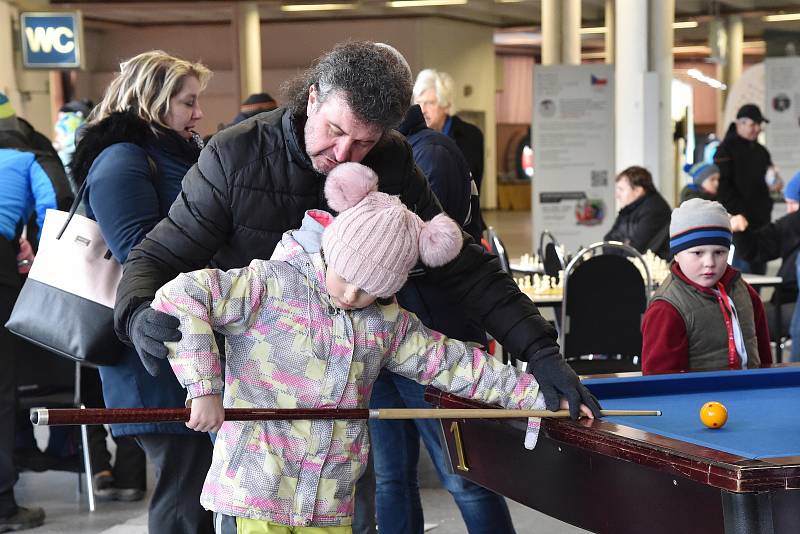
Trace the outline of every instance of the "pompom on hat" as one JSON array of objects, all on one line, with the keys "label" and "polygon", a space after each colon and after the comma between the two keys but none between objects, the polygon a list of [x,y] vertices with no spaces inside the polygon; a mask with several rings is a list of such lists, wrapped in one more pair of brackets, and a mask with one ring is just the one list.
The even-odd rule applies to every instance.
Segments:
[{"label": "pompom on hat", "polygon": [[684,202],[672,212],[670,227],[670,251],[672,255],[696,246],[705,245],[718,245],[730,248],[732,240],[732,234],[729,215],[725,209],[719,202],[694,198]]},{"label": "pompom on hat", "polygon": [[457,256],[463,244],[462,234],[458,225],[444,214],[437,215],[427,223],[405,207],[397,196],[392,196],[378,191],[378,177],[371,169],[356,163],[342,163],[332,170],[326,178],[325,193],[329,206],[340,213],[323,233],[322,248],[328,267],[341,277],[368,293],[377,297],[393,296],[405,284],[409,272],[419,260],[428,267],[440,267]]}]

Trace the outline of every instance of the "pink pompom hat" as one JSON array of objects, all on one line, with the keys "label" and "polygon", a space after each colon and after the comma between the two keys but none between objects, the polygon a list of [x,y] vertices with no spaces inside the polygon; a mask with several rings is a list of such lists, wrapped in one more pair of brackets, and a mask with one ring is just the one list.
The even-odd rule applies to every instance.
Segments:
[{"label": "pink pompom hat", "polygon": [[377,297],[393,296],[405,284],[409,272],[420,259],[427,267],[440,267],[457,256],[463,244],[463,238],[459,226],[444,214],[436,215],[430,222],[425,222],[403,205],[399,198],[378,191],[378,177],[371,169],[356,163],[342,163],[331,171],[326,178],[325,193],[329,206],[340,213],[323,233],[322,247],[328,267],[348,282]]}]

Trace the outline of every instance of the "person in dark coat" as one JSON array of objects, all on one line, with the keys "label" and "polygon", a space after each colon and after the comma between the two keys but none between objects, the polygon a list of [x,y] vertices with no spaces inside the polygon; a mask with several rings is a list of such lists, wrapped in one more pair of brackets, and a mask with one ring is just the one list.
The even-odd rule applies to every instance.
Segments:
[{"label": "person in dark coat", "polygon": [[[783,261],[777,273],[782,279],[782,283],[773,293],[772,300],[765,306],[772,339],[776,340],[788,334],[793,340],[800,340],[800,312],[796,306],[798,291],[797,263],[800,256],[800,171],[786,185],[783,190],[787,214],[773,222],[757,228],[750,225],[748,220],[742,215],[732,216],[731,223],[734,232],[741,232],[739,240],[740,244],[739,252],[744,260],[749,262],[764,263],[780,257]],[[800,342],[793,342],[790,361],[800,361]],[[780,322],[776,312],[780,305]]]},{"label": "person in dark coat", "polygon": [[[182,60],[158,51],[142,53],[122,63],[121,71],[109,86],[103,100],[95,109],[77,147],[73,161],[73,176],[78,184],[87,183],[87,216],[97,221],[103,236],[115,258],[124,263],[134,246],[165,216],[180,191],[181,180],[189,168],[197,162],[202,144],[193,129],[203,116],[198,99],[211,74],[203,65]],[[118,447],[113,484],[120,489],[145,489],[144,459],[137,441],[155,465],[156,479],[148,517],[149,533],[193,534],[213,532],[211,515],[199,505],[199,497],[210,460],[212,444],[207,435],[193,432],[180,423],[130,423],[110,426]],[[174,408],[184,406],[185,393],[173,376],[166,361],[157,362],[165,371],[156,377],[146,371],[133,348],[128,348],[117,365],[100,367],[105,403],[110,408]]]},{"label": "person in dark coat", "polygon": [[[442,211],[427,181],[415,164],[410,146],[394,128],[402,121],[411,100],[411,77],[406,65],[387,47],[364,41],[339,44],[286,87],[288,107],[265,113],[217,133],[184,178],[180,194],[168,214],[128,256],[115,307],[115,327],[122,340],[133,344],[149,370],[160,373],[167,353],[164,342],[179,339],[177,319],[152,309],[150,304],[157,289],[180,273],[211,266],[223,269],[242,267],[255,258],[269,258],[284,231],[299,227],[306,210],[328,208],[323,194],[326,175],[341,162],[360,162],[378,173],[380,190],[398,197],[426,221]],[[555,330],[501,268],[497,258],[487,254],[467,236],[460,256],[445,266],[427,271],[427,276],[445,290],[452,301],[522,359],[539,383],[549,408],[558,409],[561,395],[567,399],[576,418],[582,403],[596,410],[598,406],[559,353]],[[355,516],[370,517],[370,511],[357,502]]]},{"label": "person in dark coat", "polygon": [[449,74],[431,69],[423,69],[418,75],[413,89],[414,103],[420,105],[428,127],[441,132],[453,139],[461,150],[469,165],[470,171],[479,191],[482,183],[484,168],[484,138],[480,129],[451,113],[453,106],[453,79]]},{"label": "person in dark coat", "polygon": [[277,103],[274,98],[267,93],[256,93],[250,95],[242,102],[239,112],[232,121],[231,125],[237,124],[242,121],[260,113],[271,111],[277,108]]},{"label": "person in dark coat", "polygon": [[[419,532],[424,524],[416,467],[421,438],[445,487],[454,497],[469,532],[515,532],[508,508],[502,497],[449,471],[448,461],[439,438],[439,423],[432,420],[375,420],[369,422],[376,479],[375,495],[379,532],[385,534]],[[443,210],[477,241],[481,236],[472,223],[472,179],[464,157],[452,139],[427,127],[420,106],[413,105],[398,128],[411,145],[415,162],[428,179],[432,190],[441,203]],[[427,277],[413,273],[397,295],[399,304],[417,315],[424,325],[453,338],[477,343],[483,346],[487,344],[485,332],[458,307],[449,303],[445,292]],[[382,371],[374,384],[370,404],[371,409],[394,408],[432,408],[424,399],[424,386],[394,373]],[[403,444],[404,453],[398,455],[397,444]]]},{"label": "person in dark coat", "polygon": [[34,258],[31,242],[36,243],[36,237],[30,234],[30,240],[21,238],[22,231],[28,220],[33,219],[38,230],[42,227],[47,209],[68,207],[72,201],[72,193],[68,186],[64,170],[49,141],[26,121],[17,116],[7,96],[0,92],[0,218],[0,345],[4,355],[0,377],[0,419],[2,426],[0,433],[0,532],[31,529],[44,523],[45,513],[41,507],[24,507],[17,504],[14,493],[14,486],[18,478],[14,458],[15,439],[17,435],[16,421],[17,391],[17,362],[27,349],[26,344],[4,327],[10,316],[23,282],[23,275],[27,273]]},{"label": "person in dark coat", "polygon": [[[756,140],[762,129],[762,124],[769,121],[763,117],[759,108],[753,104],[744,104],[737,113],[736,120],[731,123],[714,157],[714,162],[720,169],[718,200],[731,215],[742,214],[753,228],[758,228],[770,223],[773,203],[766,180],[767,171],[772,165],[771,157],[766,148]],[[734,234],[734,251],[733,266],[745,273],[765,274],[766,264],[757,262],[753,263],[745,261],[737,251],[741,244],[741,234]]]},{"label": "person in dark coat", "polygon": [[691,177],[692,182],[684,186],[680,194],[680,202],[682,203],[692,198],[700,198],[704,200],[715,200],[717,195],[719,184],[719,170],[717,166],[712,163],[700,162],[693,164],[685,164],[684,171]]},{"label": "person in dark coat", "polygon": [[663,259],[669,259],[669,228],[671,209],[665,200],[655,188],[650,172],[643,167],[631,166],[618,174],[616,178],[615,195],[619,211],[618,215],[611,229],[603,238],[607,241],[619,241],[631,246],[641,253],[650,250]]}]

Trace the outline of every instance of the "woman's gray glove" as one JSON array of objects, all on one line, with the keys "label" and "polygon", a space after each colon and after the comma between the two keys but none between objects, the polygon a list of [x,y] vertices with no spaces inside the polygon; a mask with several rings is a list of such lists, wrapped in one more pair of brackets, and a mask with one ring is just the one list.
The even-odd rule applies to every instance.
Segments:
[{"label": "woman's gray glove", "polygon": [[168,350],[164,343],[169,342],[179,341],[182,335],[179,329],[180,322],[178,318],[150,308],[150,302],[145,302],[132,314],[129,324],[128,335],[136,350],[143,365],[150,375],[157,376],[160,372],[158,361],[167,358]]},{"label": "woman's gray glove", "polygon": [[600,406],[597,400],[581,382],[572,368],[567,364],[556,346],[540,349],[529,361],[526,370],[536,378],[545,401],[546,409],[553,411],[558,410],[560,405],[560,396],[564,396],[568,401],[571,419],[578,419],[581,404],[585,404],[597,418],[601,417]]}]

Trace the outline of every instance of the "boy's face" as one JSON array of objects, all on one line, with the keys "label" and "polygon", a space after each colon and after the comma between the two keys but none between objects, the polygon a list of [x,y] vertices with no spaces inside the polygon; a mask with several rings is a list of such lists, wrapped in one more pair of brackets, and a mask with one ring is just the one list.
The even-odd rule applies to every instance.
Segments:
[{"label": "boy's face", "polygon": [[366,292],[354,285],[349,283],[337,274],[330,267],[326,271],[326,283],[329,295],[334,304],[339,308],[344,310],[361,309],[370,305],[378,298]]},{"label": "boy's face", "polygon": [[689,280],[702,287],[710,288],[715,286],[726,270],[729,251],[729,248],[718,245],[700,245],[680,252],[674,256],[682,271]]},{"label": "boy's face", "polygon": [[702,188],[710,195],[717,195],[719,187],[719,174],[715,173],[704,180],[702,184]]}]

